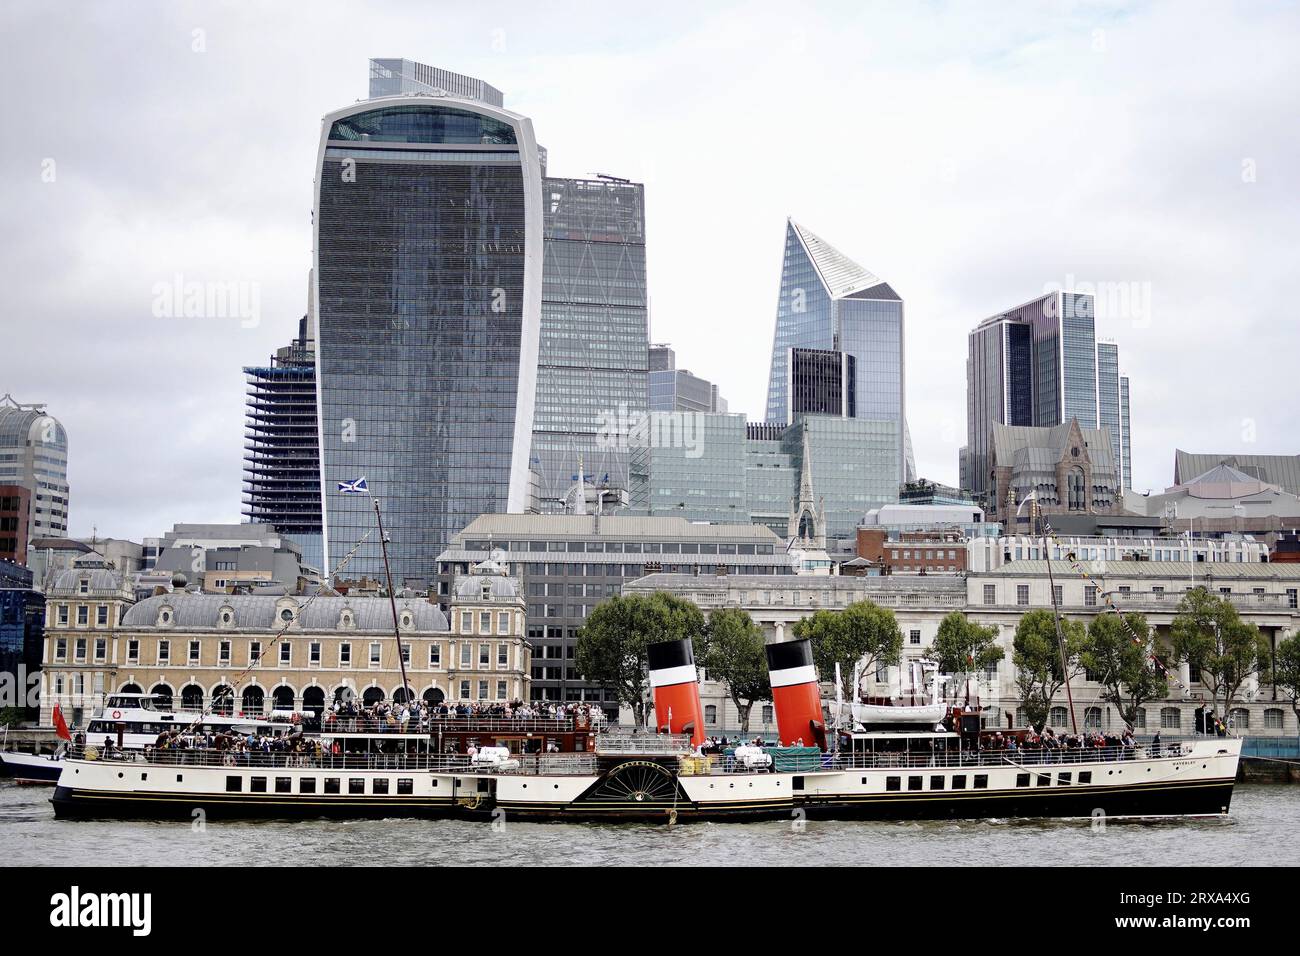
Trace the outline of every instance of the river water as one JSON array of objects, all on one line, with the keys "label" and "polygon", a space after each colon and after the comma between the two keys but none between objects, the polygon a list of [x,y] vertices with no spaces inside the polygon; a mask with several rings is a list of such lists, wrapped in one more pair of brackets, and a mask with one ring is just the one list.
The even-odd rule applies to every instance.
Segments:
[{"label": "river water", "polygon": [[187,823],[55,821],[48,801],[53,788],[20,786],[0,782],[0,865],[166,865],[199,866],[416,864],[421,865],[851,865],[1067,865],[1179,866],[1296,865],[1300,860],[1300,785],[1239,784],[1227,819],[1110,823],[1102,830],[1085,821],[869,822],[809,822],[802,830],[787,822],[665,826],[510,823],[503,826],[455,821],[394,820],[343,822],[214,822],[197,832]]}]

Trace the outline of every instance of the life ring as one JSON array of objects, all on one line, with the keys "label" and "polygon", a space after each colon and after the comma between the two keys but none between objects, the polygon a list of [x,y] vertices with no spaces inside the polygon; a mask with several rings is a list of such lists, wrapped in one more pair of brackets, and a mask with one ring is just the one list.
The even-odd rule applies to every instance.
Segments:
[{"label": "life ring", "polygon": [[112,715],[113,719],[117,720],[121,718],[122,714],[120,710],[113,710]]}]

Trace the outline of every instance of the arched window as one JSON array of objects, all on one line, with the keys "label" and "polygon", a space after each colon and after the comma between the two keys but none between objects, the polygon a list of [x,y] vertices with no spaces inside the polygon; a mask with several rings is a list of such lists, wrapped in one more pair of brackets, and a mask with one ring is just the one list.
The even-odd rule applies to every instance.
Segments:
[{"label": "arched window", "polygon": [[385,695],[383,689],[379,687],[373,686],[368,688],[363,692],[362,699],[364,704],[368,706],[375,704],[383,700]]},{"label": "arched window", "polygon": [[150,692],[156,699],[155,704],[161,710],[169,710],[172,708],[174,692],[170,685],[163,683],[159,683],[152,688]]},{"label": "arched window", "polygon": [[1231,726],[1237,731],[1249,728],[1250,724],[1250,716],[1249,711],[1243,708],[1235,708],[1230,711],[1229,716],[1231,722]]},{"label": "arched window", "polygon": [[1090,706],[1086,708],[1084,716],[1084,728],[1090,730],[1098,731],[1102,729],[1102,711],[1100,707],[1094,706]]},{"label": "arched window", "polygon": [[285,685],[280,685],[273,689],[272,695],[273,707],[278,710],[293,710],[295,705],[295,694],[293,688]]},{"label": "arched window", "polygon": [[225,716],[230,716],[233,712],[234,708],[233,689],[228,685],[222,684],[213,689],[210,698],[211,707],[215,713]]},{"label": "arched window", "polygon": [[436,705],[441,703],[445,699],[445,695],[443,691],[435,687],[432,687],[425,690],[422,696],[424,700],[431,705]]},{"label": "arched window", "polygon": [[318,686],[312,686],[304,689],[302,696],[303,700],[303,707],[304,711],[312,712],[318,716],[324,708],[325,702],[325,693],[324,689]]},{"label": "arched window", "polygon": [[262,688],[253,685],[244,689],[241,699],[241,709],[244,715],[252,717],[261,716],[264,710],[265,694]]},{"label": "arched window", "polygon": [[1069,510],[1086,510],[1087,504],[1087,493],[1082,469],[1074,468],[1067,473],[1067,489]]},{"label": "arched window", "polygon": [[1264,727],[1268,729],[1283,729],[1284,723],[1284,713],[1282,709],[1278,708],[1267,708],[1264,712]]},{"label": "arched window", "polygon": [[394,690],[391,698],[394,703],[405,703],[407,699],[407,690],[403,687],[399,687]]},{"label": "arched window", "polygon": [[188,684],[182,688],[181,695],[181,705],[185,710],[196,711],[202,711],[204,693],[203,688],[194,684]]},{"label": "arched window", "polygon": [[1181,712],[1179,708],[1175,707],[1161,707],[1161,729],[1168,730],[1174,730],[1181,729]]},{"label": "arched window", "polygon": [[1062,706],[1055,706],[1050,709],[1048,720],[1048,726],[1055,728],[1064,728],[1069,726],[1069,715],[1067,709]]},{"label": "arched window", "polygon": [[1145,729],[1147,725],[1147,714],[1145,708],[1137,708],[1135,715],[1134,726],[1135,729]]},{"label": "arched window", "polygon": [[340,685],[334,689],[333,698],[336,701],[348,701],[355,697],[355,692],[349,685]]},{"label": "arched window", "polygon": [[130,682],[125,684],[119,689],[119,693],[128,694],[139,694],[143,692],[137,683]]}]

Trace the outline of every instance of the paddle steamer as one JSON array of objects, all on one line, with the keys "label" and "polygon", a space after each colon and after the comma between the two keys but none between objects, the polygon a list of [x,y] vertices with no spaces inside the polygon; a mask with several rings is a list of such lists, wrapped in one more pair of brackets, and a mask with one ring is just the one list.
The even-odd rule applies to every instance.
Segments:
[{"label": "paddle steamer", "polygon": [[767,647],[781,747],[765,751],[774,759],[753,761],[738,753],[706,755],[694,662],[689,641],[652,645],[650,680],[662,723],[655,733],[598,732],[581,718],[554,720],[442,719],[420,733],[396,733],[355,720],[300,740],[293,752],[224,753],[213,750],[163,751],[104,760],[75,752],[65,763],[52,803],[60,817],[233,817],[404,816],[646,822],[767,819],[892,819],[1218,815],[1228,813],[1241,742],[1230,738],[1197,739],[1153,749],[1143,745],[1050,750],[990,751],[978,715],[953,707],[939,728],[902,721],[837,728],[829,737],[809,645],[799,640]]}]

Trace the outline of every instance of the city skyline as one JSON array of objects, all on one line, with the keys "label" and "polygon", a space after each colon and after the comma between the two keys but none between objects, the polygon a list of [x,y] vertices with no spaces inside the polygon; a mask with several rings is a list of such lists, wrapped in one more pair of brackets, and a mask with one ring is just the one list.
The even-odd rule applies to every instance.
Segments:
[{"label": "city skyline", "polygon": [[[685,366],[719,385],[734,411],[762,419],[781,217],[796,216],[887,277],[908,302],[907,404],[920,476],[956,484],[956,451],[965,442],[965,335],[980,319],[1040,288],[1097,289],[1098,327],[1119,341],[1133,390],[1134,489],[1169,486],[1175,447],[1243,454],[1292,454],[1296,415],[1282,399],[1287,349],[1270,310],[1288,276],[1287,236],[1294,233],[1296,133],[1275,118],[1295,112],[1286,56],[1300,31],[1294,11],[1260,10],[1216,27],[1216,60],[1189,64],[1175,57],[1199,28],[1177,5],[1070,6],[1048,17],[1024,8],[982,13],[947,7],[942,24],[889,9],[832,8],[751,18],[732,10],[690,17],[675,8],[631,41],[609,26],[583,25],[582,48],[610,47],[567,71],[565,49],[541,15],[450,12],[425,26],[383,8],[319,37],[309,23],[300,55],[247,32],[253,18],[241,11],[139,6],[116,14],[137,26],[132,44],[103,42],[78,14],[6,8],[4,78],[62,65],[11,110],[30,141],[3,158],[5,208],[30,227],[12,233],[2,258],[13,297],[10,341],[20,353],[45,358],[13,366],[1,389],[24,403],[42,402],[70,433],[69,483],[76,486],[70,533],[140,538],[182,521],[238,520],[244,394],[239,368],[260,362],[293,335],[310,261],[310,172],[319,116],[356,99],[368,57],[389,52],[473,75],[506,92],[506,108],[533,117],[555,176],[611,172],[645,184],[651,341],[671,341]],[[791,70],[839,89],[839,105],[808,103],[794,84],[762,87],[775,111],[801,105],[808,121],[782,134],[721,109],[744,98],[765,57],[781,55]],[[250,315],[190,316],[155,306],[167,290],[189,281],[245,283]],[[854,98],[876,110],[866,132],[828,126],[848,139],[811,164],[818,127]],[[857,66],[836,55],[855,27],[870,18],[873,41]],[[268,95],[259,63],[273,50],[296,80]],[[1045,165],[1025,145],[1050,135],[1088,148],[1056,151]],[[727,227],[725,241],[703,249],[695,208]],[[752,149],[754,169],[721,171],[722,160]],[[258,21],[297,23],[289,12],[263,11]],[[864,152],[861,144],[885,138],[892,148]],[[123,123],[141,132],[136,138],[110,135]],[[154,53],[146,74],[137,43]]]}]

